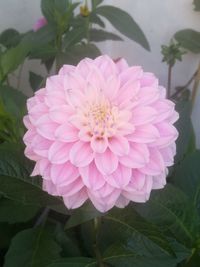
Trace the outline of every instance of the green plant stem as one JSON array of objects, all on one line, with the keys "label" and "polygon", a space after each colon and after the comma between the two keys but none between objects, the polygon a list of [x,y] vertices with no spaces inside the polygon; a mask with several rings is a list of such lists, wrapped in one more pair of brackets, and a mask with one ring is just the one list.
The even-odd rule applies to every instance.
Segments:
[{"label": "green plant stem", "polygon": [[19,72],[17,82],[17,89],[21,88],[20,87],[21,77],[23,69],[24,63],[24,62],[20,65]]},{"label": "green plant stem", "polygon": [[58,34],[57,39],[56,45],[57,49],[56,64],[56,72],[57,74],[61,66],[60,65],[60,58],[62,51],[62,30],[60,30]]},{"label": "green plant stem", "polygon": [[172,94],[170,98],[174,98],[178,96],[180,94],[185,91],[185,88],[186,90],[191,83],[192,83],[195,78],[197,74],[198,70],[196,70],[186,84],[182,86],[180,86],[174,94]]},{"label": "green plant stem", "polygon": [[167,98],[170,98],[171,92],[171,86],[172,72],[172,66],[173,65],[169,64],[168,69],[168,76],[167,91]]},{"label": "green plant stem", "polygon": [[200,81],[200,62],[197,70],[197,74],[195,75],[193,88],[192,89],[192,97],[191,95],[192,108],[193,110],[195,102],[198,90]]},{"label": "green plant stem", "polygon": [[36,227],[42,224],[45,224],[47,218],[49,213],[50,209],[46,207],[42,212],[35,223],[34,227]]},{"label": "green plant stem", "polygon": [[99,232],[101,224],[101,218],[99,217],[95,218],[94,219],[94,241],[93,248],[96,256],[98,267],[105,267],[103,261],[100,250],[99,251],[98,244],[98,240]]}]

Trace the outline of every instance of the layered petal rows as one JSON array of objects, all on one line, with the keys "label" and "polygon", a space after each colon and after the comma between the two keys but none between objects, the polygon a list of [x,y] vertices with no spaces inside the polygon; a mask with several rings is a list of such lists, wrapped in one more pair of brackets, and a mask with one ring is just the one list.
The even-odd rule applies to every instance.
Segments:
[{"label": "layered petal rows", "polygon": [[100,212],[106,212],[114,206],[124,208],[130,201],[139,202],[144,202],[148,200],[151,190],[162,188],[166,182],[167,168],[173,164],[173,160],[176,150],[175,141],[178,135],[177,130],[172,124],[178,119],[178,115],[174,109],[174,104],[166,98],[165,88],[159,86],[158,81],[152,73],[146,73],[138,66],[129,67],[126,61],[122,59],[114,63],[112,59],[107,56],[100,56],[94,60],[87,58],[82,60],[77,66],[65,65],[61,68],[59,74],[48,78],[46,83],[46,87],[38,91],[27,101],[28,115],[23,119],[27,130],[24,139],[26,145],[25,155],[36,162],[32,175],[41,175],[43,179],[43,189],[50,194],[63,197],[65,205],[70,209],[79,208],[88,198]]}]

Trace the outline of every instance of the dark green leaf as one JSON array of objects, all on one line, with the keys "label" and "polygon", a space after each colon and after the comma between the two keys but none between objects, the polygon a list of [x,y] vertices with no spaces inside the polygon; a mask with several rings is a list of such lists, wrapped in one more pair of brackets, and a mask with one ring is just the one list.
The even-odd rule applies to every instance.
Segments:
[{"label": "dark green leaf", "polygon": [[116,231],[117,235],[121,235],[123,238],[123,240],[128,240],[129,246],[132,246],[131,243],[133,244],[135,252],[138,252],[138,254],[142,251],[143,254],[151,254],[151,248],[155,246],[159,249],[163,251],[167,255],[175,255],[169,243],[156,226],[148,222],[143,218],[130,206],[123,210],[117,209],[113,210],[103,217],[106,221],[110,221],[110,227],[106,226],[115,236],[114,231]]},{"label": "dark green leaf", "polygon": [[95,42],[99,42],[107,40],[123,41],[121,40],[123,39],[119,36],[111,32],[109,32],[99,29],[91,29],[89,33],[90,33],[90,40]]},{"label": "dark green leaf", "polygon": [[4,107],[7,112],[15,117],[19,117],[21,119],[22,116],[24,112],[27,98],[23,93],[13,88],[7,86],[3,86],[1,87],[0,88],[0,97],[3,103]]},{"label": "dark green leaf", "polygon": [[172,183],[174,184],[182,190],[187,194],[194,204],[199,210],[200,212],[200,152],[198,149],[197,151],[187,156],[177,167],[174,173],[173,172]]},{"label": "dark green leaf", "polygon": [[179,136],[176,142],[177,146],[177,152],[175,158],[175,162],[179,162],[185,155],[188,151],[188,147],[190,139],[193,137],[193,128],[190,113],[191,115],[191,103],[188,101],[179,101],[176,105],[176,109],[179,114],[179,118],[177,122],[175,123],[175,127],[176,127],[179,133]]},{"label": "dark green leaf", "polygon": [[92,12],[90,15],[89,20],[90,18],[90,22],[98,25],[103,28],[105,28],[105,24],[101,18],[95,13]]},{"label": "dark green leaf", "polygon": [[1,183],[0,191],[4,196],[10,199],[18,201],[25,205],[48,206],[57,210],[57,205],[59,209],[59,206],[63,207],[63,210],[67,210],[63,206],[62,201],[54,197],[49,195],[42,190],[38,182],[38,179],[29,177],[31,171],[33,167],[32,163],[24,157],[23,152],[20,147],[14,144],[9,145],[5,144],[0,146],[0,185]]},{"label": "dark green leaf", "polygon": [[86,30],[83,24],[81,27],[77,27],[67,32],[64,38],[63,39],[63,47],[67,49],[70,47],[71,47],[82,41],[82,39],[86,37]]},{"label": "dark green leaf", "polygon": [[16,69],[21,64],[22,64],[29,52],[31,48],[29,43],[27,42],[21,41],[16,47],[6,50],[1,56],[1,61],[2,77],[1,79],[5,78],[5,76]]},{"label": "dark green leaf", "polygon": [[0,222],[7,222],[11,224],[19,222],[25,222],[31,219],[37,214],[38,210],[39,210],[37,206],[25,205],[22,204],[8,199],[1,199],[0,202]]},{"label": "dark green leaf", "polygon": [[4,31],[3,31],[0,36],[0,43],[4,45],[5,47],[10,48],[15,46],[18,45],[21,39],[20,33],[17,30],[13,29],[8,29]]},{"label": "dark green leaf", "polygon": [[77,257],[75,258],[69,258],[58,260],[48,265],[48,267],[97,267],[94,260],[90,258],[81,258]]},{"label": "dark green leaf", "polygon": [[32,229],[28,229],[18,233],[13,239],[10,247],[6,255],[4,267],[45,267],[47,266],[56,259],[59,258],[60,247],[56,244],[52,238],[51,234],[50,234],[43,228],[39,227]]},{"label": "dark green leaf", "polygon": [[177,41],[182,45],[182,47],[194,53],[200,53],[200,32],[195,31],[195,30],[190,29],[187,29],[179,31],[174,36]]},{"label": "dark green leaf", "polygon": [[194,10],[196,11],[200,11],[200,0],[193,0]]},{"label": "dark green leaf", "polygon": [[67,0],[58,0],[60,1],[54,0],[42,0],[41,3],[41,8],[42,12],[46,18],[50,21],[52,21],[56,19],[57,13],[65,14],[67,12],[69,5],[69,1]]},{"label": "dark green leaf", "polygon": [[40,88],[41,88],[42,83],[44,79],[43,77],[35,73],[30,71],[29,74],[29,80],[31,87],[32,88],[34,92]]},{"label": "dark green leaf", "polygon": [[101,213],[96,210],[89,202],[82,207],[73,211],[69,219],[66,224],[66,229],[68,229],[70,228],[78,225],[93,219],[99,216],[101,216]]},{"label": "dark green leaf", "polygon": [[127,37],[133,40],[138,43],[145,48],[145,49],[150,50],[150,48],[147,40],[144,34],[138,25],[128,13],[116,7],[107,5],[108,6],[101,6],[96,9],[96,13],[104,17],[108,20],[109,20],[112,25],[120,32]]},{"label": "dark green leaf", "polygon": [[143,204],[136,205],[136,208],[139,213],[148,220],[158,225],[164,231],[170,231],[175,237],[178,241],[182,243],[187,247],[191,247],[195,244],[197,239],[199,235],[199,231],[200,219],[195,208],[186,195],[180,190],[172,185],[168,184],[163,190],[153,192],[150,199],[147,203]]},{"label": "dark green leaf", "polygon": [[114,244],[108,248],[105,252],[103,256],[104,261],[107,263],[111,264],[111,266],[120,267],[134,267],[132,266],[141,267],[147,267],[151,266],[156,267],[176,267],[179,262],[183,259],[188,256],[187,250],[183,252],[180,256],[177,252],[177,257],[175,258],[160,254],[156,255],[153,254],[147,257],[148,256],[143,255],[139,255],[132,249],[121,244]]},{"label": "dark green leaf", "polygon": [[62,248],[62,252],[61,253],[63,257],[77,257],[81,256],[81,251],[76,237],[77,237],[75,232],[71,231],[67,231],[65,232],[62,224],[58,223],[57,223],[55,231],[55,238],[57,242],[61,247]]},{"label": "dark green leaf", "polygon": [[104,1],[102,0],[93,0],[91,1],[92,3],[92,10],[93,10]]},{"label": "dark green leaf", "polygon": [[64,64],[74,64],[74,65],[78,64],[80,60],[86,57],[93,58],[95,58],[101,54],[98,48],[93,44],[83,44],[79,45],[76,45],[73,47],[67,50],[66,53],[64,53],[60,54],[60,64],[61,66]]}]

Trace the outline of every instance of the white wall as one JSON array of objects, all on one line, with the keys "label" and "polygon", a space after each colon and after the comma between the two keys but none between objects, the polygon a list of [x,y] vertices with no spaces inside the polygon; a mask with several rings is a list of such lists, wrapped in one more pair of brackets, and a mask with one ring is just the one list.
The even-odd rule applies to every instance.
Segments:
[{"label": "white wall", "polygon": [[[167,76],[167,66],[161,62],[162,57],[160,53],[160,46],[163,44],[168,44],[170,39],[176,31],[185,28],[191,28],[199,30],[200,12],[194,12],[193,9],[192,0],[109,0],[105,0],[103,4],[112,4],[122,8],[130,13],[141,27],[146,35],[151,47],[151,53],[147,52],[138,45],[124,37],[124,42],[107,42],[100,44],[101,51],[114,57],[118,57],[121,56],[126,58],[130,64],[142,65],[145,70],[154,72],[160,78],[160,83],[166,86]],[[23,32],[31,28],[37,18],[41,16],[40,5],[40,0],[0,0],[0,31],[1,31],[9,27],[13,27]],[[174,69],[174,74],[172,84],[175,85],[181,85],[185,83],[196,69],[200,57],[191,54],[184,56],[183,62],[177,64]],[[200,94],[199,92],[193,115],[193,119],[197,135],[198,144],[200,147],[200,124],[199,120],[200,108]],[[30,66],[26,64],[24,72],[26,77],[27,68],[38,71],[38,62],[32,62]],[[28,81],[22,81],[23,85],[26,85],[28,93]],[[113,30],[111,26],[108,22],[108,30]]]}]

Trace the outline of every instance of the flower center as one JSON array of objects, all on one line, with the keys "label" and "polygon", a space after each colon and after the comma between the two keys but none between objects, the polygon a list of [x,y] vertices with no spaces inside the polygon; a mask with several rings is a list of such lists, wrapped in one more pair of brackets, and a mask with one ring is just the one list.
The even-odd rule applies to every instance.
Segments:
[{"label": "flower center", "polygon": [[87,123],[86,122],[87,127],[89,127],[91,135],[95,135],[97,137],[112,137],[115,132],[116,126],[116,122],[118,110],[117,107],[113,107],[109,102],[105,100],[106,101],[102,101],[99,103],[93,103],[88,105],[87,112],[85,112],[85,116]]}]

